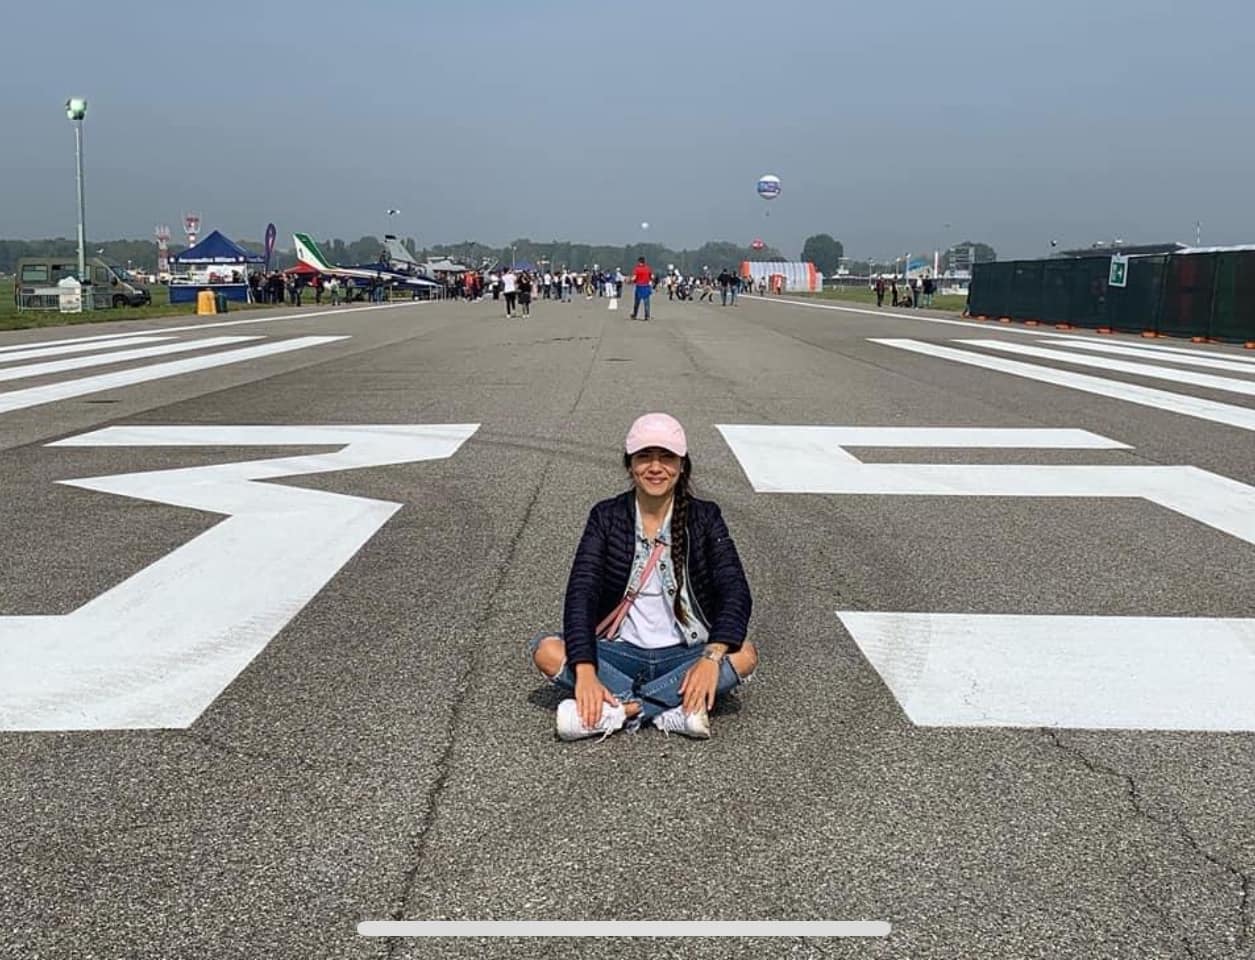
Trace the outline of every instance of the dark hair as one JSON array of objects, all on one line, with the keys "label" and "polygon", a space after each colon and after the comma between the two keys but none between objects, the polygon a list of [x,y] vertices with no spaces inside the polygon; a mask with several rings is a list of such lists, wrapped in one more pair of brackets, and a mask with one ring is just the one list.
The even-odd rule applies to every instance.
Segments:
[{"label": "dark hair", "polygon": [[[686,572],[687,532],[687,516],[689,503],[691,498],[690,477],[692,470],[691,458],[687,454],[682,457],[680,474],[673,492],[673,500],[671,522],[671,541],[670,546],[672,567],[676,583],[676,592],[673,608],[677,621],[682,625],[688,623],[681,600]],[[623,459],[624,465],[630,474],[632,459],[632,455],[625,452]]]}]

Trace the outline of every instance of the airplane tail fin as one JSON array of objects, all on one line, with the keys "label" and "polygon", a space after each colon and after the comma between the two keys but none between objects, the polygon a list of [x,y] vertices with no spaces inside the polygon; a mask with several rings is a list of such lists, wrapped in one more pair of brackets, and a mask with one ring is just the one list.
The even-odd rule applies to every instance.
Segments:
[{"label": "airplane tail fin", "polygon": [[293,237],[295,252],[298,261],[312,267],[325,272],[331,272],[334,268],[329,263],[314,240],[306,234],[294,233]]}]

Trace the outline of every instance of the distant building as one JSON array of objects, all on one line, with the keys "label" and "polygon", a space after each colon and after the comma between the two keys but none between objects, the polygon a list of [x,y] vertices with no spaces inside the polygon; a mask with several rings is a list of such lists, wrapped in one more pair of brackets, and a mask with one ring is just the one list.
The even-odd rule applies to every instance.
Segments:
[{"label": "distant building", "polygon": [[1110,244],[1095,244],[1091,247],[1059,251],[1051,255],[1055,258],[1079,258],[1099,256],[1108,256],[1114,254],[1134,256],[1178,253],[1187,249],[1186,245],[1180,243],[1128,244],[1117,242]]}]

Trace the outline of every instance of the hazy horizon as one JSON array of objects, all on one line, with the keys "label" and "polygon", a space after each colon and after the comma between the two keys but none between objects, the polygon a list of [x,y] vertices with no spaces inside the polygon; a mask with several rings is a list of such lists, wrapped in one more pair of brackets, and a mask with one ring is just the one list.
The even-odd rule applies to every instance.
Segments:
[{"label": "hazy horizon", "polygon": [[[517,238],[620,245],[644,241],[691,249],[709,240],[764,241],[794,256],[811,233],[832,233],[852,257],[886,259],[969,240],[991,243],[1002,258],[1046,255],[1052,238],[1071,248],[1120,237],[1127,242],[1192,241],[1199,220],[1205,245],[1249,241],[1245,168],[1250,148],[1241,49],[1255,24],[1250,6],[1221,0],[1196,10],[1157,0],[1122,10],[1065,0],[1044,9],[1019,9],[986,0],[941,7],[911,1],[889,8],[840,8],[814,2],[661,4],[593,9],[565,0],[518,8],[490,1],[426,10],[386,0],[348,9],[319,0],[279,3],[213,21],[189,41],[189,26],[126,0],[102,9],[56,3],[14,9],[5,19],[17,42],[6,55],[0,121],[7,132],[0,172],[0,238],[75,236],[74,136],[62,106],[69,95],[86,97],[85,154],[88,235],[95,240],[147,238],[163,222],[179,240],[185,211],[238,239],[260,239],[266,222],[276,222],[282,246],[294,230],[349,240],[392,232],[426,246],[474,240],[499,247]],[[769,205],[755,196],[754,183],[765,172],[782,177],[783,195]],[[54,33],[50,24],[79,24],[78,34]]]}]

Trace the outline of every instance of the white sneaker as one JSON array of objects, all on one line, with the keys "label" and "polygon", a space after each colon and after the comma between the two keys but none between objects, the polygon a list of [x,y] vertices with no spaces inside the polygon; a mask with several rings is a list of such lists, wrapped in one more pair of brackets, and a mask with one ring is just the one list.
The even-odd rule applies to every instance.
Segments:
[{"label": "white sneaker", "polygon": [[709,716],[704,708],[686,715],[681,705],[665,711],[654,718],[653,723],[660,730],[667,734],[677,733],[696,739],[709,739],[711,735]]},{"label": "white sneaker", "polygon": [[608,703],[603,703],[601,716],[596,726],[591,728],[584,725],[580,717],[577,702],[574,698],[562,700],[558,706],[556,720],[557,735],[560,739],[569,741],[586,738],[601,733],[603,740],[613,732],[623,728],[626,718],[624,705],[615,706]]}]

